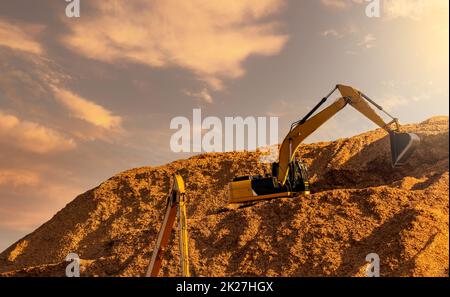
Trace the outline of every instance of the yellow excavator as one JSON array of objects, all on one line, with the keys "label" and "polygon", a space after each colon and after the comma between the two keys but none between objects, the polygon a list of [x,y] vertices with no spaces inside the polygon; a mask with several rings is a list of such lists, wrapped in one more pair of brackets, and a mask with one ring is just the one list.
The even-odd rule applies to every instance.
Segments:
[{"label": "yellow excavator", "polygon": [[[296,160],[295,155],[302,141],[347,105],[350,105],[383,129],[389,134],[393,168],[403,165],[411,155],[420,142],[419,136],[412,133],[401,133],[398,119],[393,117],[366,95],[350,86],[338,85],[317,104],[304,118],[292,124],[289,132],[281,144],[279,151],[279,161],[272,164],[272,173],[265,176],[244,176],[234,178],[229,187],[229,203],[240,203],[284,197],[293,197],[310,193],[307,168],[301,161]],[[313,115],[328,99],[338,89],[341,95],[336,101],[313,116]],[[372,109],[369,103],[390,117],[392,121],[387,123]]]},{"label": "yellow excavator", "polygon": [[189,277],[190,275],[189,266],[187,221],[186,210],[185,186],[183,178],[176,173],[173,177],[173,184],[170,192],[167,198],[165,215],[158,236],[146,275],[150,277],[157,277],[159,273],[162,263],[164,251],[168,243],[171,232],[172,232],[176,217],[178,216],[179,244],[180,252],[180,258],[181,272],[183,277]]}]

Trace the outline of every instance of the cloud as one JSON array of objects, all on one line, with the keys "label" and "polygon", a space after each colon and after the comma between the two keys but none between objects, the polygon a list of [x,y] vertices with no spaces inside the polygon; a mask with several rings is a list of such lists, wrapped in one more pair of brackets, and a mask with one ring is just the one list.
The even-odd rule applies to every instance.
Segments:
[{"label": "cloud", "polygon": [[[390,111],[398,110],[399,107],[408,106],[413,106],[420,102],[426,102],[440,97],[441,90],[434,88],[433,81],[424,81],[416,82],[404,80],[384,80],[380,82],[383,90],[385,90],[377,97],[381,98],[379,103],[385,110]],[[408,96],[404,90],[408,90]]]},{"label": "cloud", "polygon": [[76,147],[76,144],[74,140],[66,137],[54,130],[36,123],[28,121],[22,121],[13,115],[9,115],[0,111],[0,142],[6,145],[20,148],[24,150],[36,153],[47,153],[57,151],[64,151],[72,149]]},{"label": "cloud", "polygon": [[391,18],[409,18],[415,20],[420,20],[424,15],[437,9],[444,9],[448,10],[449,4],[449,0],[397,0],[385,0],[383,4],[385,13]]},{"label": "cloud", "polygon": [[134,62],[156,67],[180,66],[195,72],[198,77],[217,90],[223,87],[222,80],[238,78],[244,74],[243,62],[251,55],[273,55],[280,52],[287,40],[287,36],[277,32],[278,23],[265,19],[279,11],[283,5],[284,0],[209,1],[196,0],[190,1],[167,0],[163,1],[149,1],[139,0],[131,2],[115,0],[89,2],[95,12],[90,16],[86,15],[76,22],[67,23],[71,28],[71,33],[63,38],[63,43],[80,54],[93,59],[111,63],[122,61]]},{"label": "cloud", "polygon": [[[63,70],[61,66],[45,55],[36,55],[26,52],[17,52],[11,49],[0,47],[0,96],[8,101],[10,110],[21,110],[23,117],[32,116],[46,117],[46,124],[56,126],[65,131],[73,137],[88,141],[98,139],[111,140],[110,132],[120,132],[122,118],[96,103],[82,97],[64,87],[64,85],[73,78]],[[69,111],[72,117],[84,121],[70,120],[65,111],[61,114],[61,108],[55,105],[55,101]],[[60,112],[55,114],[56,109]]]},{"label": "cloud", "polygon": [[348,22],[347,25],[343,26],[342,27],[338,29],[332,28],[319,32],[321,36],[327,38],[341,39],[360,32],[359,28],[352,22]]},{"label": "cloud", "polygon": [[42,54],[43,50],[41,44],[32,36],[39,33],[43,30],[42,26],[24,24],[18,25],[12,24],[4,20],[0,20],[0,46],[5,46],[17,50],[23,51],[34,54]]},{"label": "cloud", "polygon": [[15,170],[10,169],[8,170],[4,169],[0,169],[0,186],[8,185],[9,186],[15,188],[22,186],[36,186],[39,181],[39,177],[35,173],[27,171],[21,170]]},{"label": "cloud", "polygon": [[338,39],[340,39],[344,37],[344,35],[338,32],[338,31],[334,29],[331,29],[323,31],[319,34],[324,37],[332,37]]},{"label": "cloud", "polygon": [[186,90],[184,92],[187,96],[196,98],[201,100],[207,103],[213,103],[213,99],[209,92],[207,88],[203,88],[201,91],[197,92]]},{"label": "cloud", "polygon": [[[400,18],[408,18],[414,20],[420,20],[428,13],[439,10],[448,10],[449,4],[449,0],[380,0],[383,10],[384,16],[391,19]],[[341,11],[349,9],[357,5],[370,3],[363,0],[321,0],[321,4],[327,8],[333,10]]]},{"label": "cloud", "polygon": [[409,97],[408,98],[404,96],[398,95],[391,95],[393,94],[384,96],[385,99],[380,102],[381,106],[383,106],[384,109],[388,111],[393,111],[397,108],[403,106],[405,106],[419,102],[424,101],[430,100],[431,98],[430,96],[426,94],[422,94]]},{"label": "cloud", "polygon": [[349,8],[353,6],[353,4],[360,4],[365,0],[321,0],[321,3],[326,7],[330,9],[337,10],[344,10]]},{"label": "cloud", "polygon": [[366,35],[365,35],[363,40],[357,44],[359,45],[357,46],[363,47],[367,49],[369,49],[375,47],[375,45],[376,37],[372,34],[368,34]]},{"label": "cloud", "polygon": [[281,99],[282,100],[277,100],[270,104],[269,109],[265,114],[270,117],[284,117],[288,115],[288,114],[292,114],[295,109],[290,103],[285,100]]},{"label": "cloud", "polygon": [[33,183],[25,184],[16,187],[12,187],[8,184],[0,185],[0,202],[2,206],[0,209],[0,228],[18,231],[26,231],[28,232],[49,219],[69,201],[82,192],[82,188],[70,183],[58,183],[51,179],[47,180],[39,177],[36,173],[26,172],[20,173],[16,171],[11,174],[20,174],[11,178],[19,179],[21,174],[26,174],[35,179]]},{"label": "cloud", "polygon": [[121,117],[113,115],[112,112],[97,104],[79,96],[70,91],[66,89],[55,86],[52,86],[52,89],[57,100],[59,100],[71,113],[73,117],[83,120],[93,125],[107,129],[113,129],[120,128],[122,120]]}]

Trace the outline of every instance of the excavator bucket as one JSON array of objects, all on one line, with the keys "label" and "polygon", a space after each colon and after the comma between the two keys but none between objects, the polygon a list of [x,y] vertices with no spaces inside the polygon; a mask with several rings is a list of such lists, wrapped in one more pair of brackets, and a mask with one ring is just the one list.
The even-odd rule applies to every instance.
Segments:
[{"label": "excavator bucket", "polygon": [[392,163],[393,167],[398,167],[404,165],[409,158],[420,143],[420,138],[416,134],[412,133],[406,133],[390,132],[390,138],[392,159]]}]

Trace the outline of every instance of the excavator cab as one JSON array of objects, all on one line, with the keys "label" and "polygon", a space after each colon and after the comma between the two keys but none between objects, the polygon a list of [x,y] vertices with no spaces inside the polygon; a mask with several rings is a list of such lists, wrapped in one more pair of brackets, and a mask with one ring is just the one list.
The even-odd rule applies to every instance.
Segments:
[{"label": "excavator cab", "polygon": [[[309,194],[310,190],[309,185],[309,177],[307,165],[297,159],[290,162],[288,176],[286,180],[285,189],[288,192]],[[279,167],[279,163],[275,161],[272,165],[272,177],[278,177]]]},{"label": "excavator cab", "polygon": [[299,161],[295,160],[297,161],[291,162],[293,176],[289,179],[291,183],[292,192],[299,193],[304,193],[309,194],[310,191],[309,186],[309,178],[307,166],[303,162]]},{"label": "excavator cab", "polygon": [[272,163],[272,173],[265,176],[258,175],[254,176],[243,176],[234,178],[230,184],[229,193],[229,203],[240,203],[252,201],[263,200],[286,197],[295,197],[304,194],[306,195],[310,193],[308,172],[305,164],[299,161],[295,160],[289,164],[290,168],[286,183],[282,184],[279,182],[277,178],[279,170],[277,162]]}]

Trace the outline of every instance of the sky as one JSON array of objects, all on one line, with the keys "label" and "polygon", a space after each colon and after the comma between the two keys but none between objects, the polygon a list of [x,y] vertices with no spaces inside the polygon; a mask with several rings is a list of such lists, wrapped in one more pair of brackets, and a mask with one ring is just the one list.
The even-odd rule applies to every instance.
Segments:
[{"label": "sky", "polygon": [[[119,1],[81,0],[80,18],[68,18],[65,13],[67,3],[62,0],[6,0],[0,2],[0,251],[41,225],[77,196],[123,170],[144,166],[158,166],[193,154],[171,152],[169,141],[175,131],[170,129],[170,121],[179,115],[192,119],[193,108],[201,108],[203,117],[279,117],[279,136],[281,141],[292,122],[302,117],[338,83],[351,85],[367,94],[404,123],[419,122],[436,115],[448,115],[449,103],[449,6],[448,0],[381,0],[380,17],[369,18],[366,14],[367,0],[225,0],[219,1],[137,0]],[[342,111],[310,137],[307,142],[326,141],[354,135],[377,127],[372,123],[349,107]]]}]

